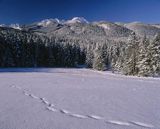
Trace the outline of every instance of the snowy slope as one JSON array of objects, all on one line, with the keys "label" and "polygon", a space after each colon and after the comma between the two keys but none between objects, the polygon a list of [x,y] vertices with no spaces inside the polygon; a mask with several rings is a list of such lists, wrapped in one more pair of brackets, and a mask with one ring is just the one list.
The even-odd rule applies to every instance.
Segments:
[{"label": "snowy slope", "polygon": [[56,23],[60,23],[59,19],[55,18],[57,19],[48,19],[42,20],[42,21],[37,23],[38,26],[48,27],[48,26],[53,24]]},{"label": "snowy slope", "polygon": [[146,78],[127,77],[110,73],[93,72],[93,71],[85,69],[0,69],[0,129],[147,129],[156,129],[160,128],[160,122],[159,124],[160,114],[159,110],[160,108],[160,79]]},{"label": "snowy slope", "polygon": [[68,20],[64,23],[68,24],[81,23],[88,24],[89,23],[85,18],[81,17],[75,17],[70,20]]},{"label": "snowy slope", "polygon": [[22,30],[22,29],[19,24],[12,24],[8,26],[12,28],[14,29],[21,30]]}]

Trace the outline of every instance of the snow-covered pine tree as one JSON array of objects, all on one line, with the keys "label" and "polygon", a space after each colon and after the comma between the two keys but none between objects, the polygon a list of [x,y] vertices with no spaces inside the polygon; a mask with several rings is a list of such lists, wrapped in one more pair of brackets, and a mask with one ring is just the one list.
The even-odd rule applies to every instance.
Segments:
[{"label": "snow-covered pine tree", "polygon": [[150,76],[152,71],[151,66],[151,55],[149,49],[148,51],[149,41],[146,37],[147,36],[144,36],[139,45],[139,52],[137,65],[138,69],[138,75],[141,76]]},{"label": "snow-covered pine tree", "polygon": [[98,45],[97,46],[94,52],[93,68],[94,69],[101,71],[103,71],[107,68],[106,67],[105,61],[104,52],[102,48],[104,47]]},{"label": "snow-covered pine tree", "polygon": [[112,47],[112,59],[111,60],[112,72],[116,71],[120,71],[122,66],[122,62],[123,56],[121,59],[121,54],[120,49],[123,47],[120,47],[120,44],[122,43],[118,42],[113,46]]},{"label": "snow-covered pine tree", "polygon": [[108,48],[107,43],[103,43],[105,44],[102,44],[102,53],[105,64],[107,68],[107,70],[110,66],[110,65],[109,62],[110,64],[109,59],[109,55],[107,49],[108,51]]},{"label": "snow-covered pine tree", "polygon": [[159,76],[160,74],[160,33],[156,35],[153,41],[154,42],[151,42],[149,46],[149,50],[151,54],[151,60],[152,72],[152,76]]},{"label": "snow-covered pine tree", "polygon": [[117,54],[117,60],[115,66],[117,72],[122,72],[124,65],[125,60],[124,57],[126,56],[125,49],[127,44],[124,42],[120,42],[118,43],[119,45],[117,46],[120,46],[116,49],[118,49],[116,56]]},{"label": "snow-covered pine tree", "polygon": [[138,59],[138,49],[137,47],[139,43],[139,40],[134,32],[133,32],[129,39],[129,43],[128,41],[127,46],[125,52],[126,50],[126,54],[124,58],[124,62],[123,73],[126,75],[137,75],[138,73],[137,63]]},{"label": "snow-covered pine tree", "polygon": [[93,64],[94,54],[93,55],[94,47],[92,45],[88,44],[86,50],[86,59],[85,64],[86,62],[87,67],[92,68]]}]

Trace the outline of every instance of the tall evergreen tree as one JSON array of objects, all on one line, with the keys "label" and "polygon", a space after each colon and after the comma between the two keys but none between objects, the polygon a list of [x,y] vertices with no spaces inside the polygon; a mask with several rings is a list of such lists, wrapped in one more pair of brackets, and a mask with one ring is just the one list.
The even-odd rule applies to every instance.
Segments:
[{"label": "tall evergreen tree", "polygon": [[104,53],[102,52],[104,52],[102,48],[103,47],[97,46],[94,52],[94,58],[93,65],[93,69],[100,70],[100,71],[104,71],[106,69],[105,58]]},{"label": "tall evergreen tree", "polygon": [[86,62],[87,67],[92,68],[93,64],[94,55],[93,50],[94,52],[94,46],[88,45],[86,49],[86,59],[85,64]]},{"label": "tall evergreen tree", "polygon": [[124,62],[125,61],[124,63],[123,72],[125,75],[137,75],[138,71],[137,65],[138,57],[138,49],[137,47],[139,43],[139,39],[137,37],[135,33],[131,33],[133,34],[130,36],[128,44],[127,43],[126,54],[124,58],[125,58]]},{"label": "tall evergreen tree", "polygon": [[160,74],[160,34],[157,34],[154,40],[153,39],[153,43],[152,41],[149,46],[149,50],[151,54],[151,60],[152,72],[152,76],[159,76]]},{"label": "tall evergreen tree", "polygon": [[146,37],[146,35],[141,41],[139,45],[139,52],[137,65],[138,69],[138,75],[141,76],[150,76],[152,71],[151,66],[151,60],[152,62],[151,57],[151,55],[149,49],[148,51],[149,41]]}]

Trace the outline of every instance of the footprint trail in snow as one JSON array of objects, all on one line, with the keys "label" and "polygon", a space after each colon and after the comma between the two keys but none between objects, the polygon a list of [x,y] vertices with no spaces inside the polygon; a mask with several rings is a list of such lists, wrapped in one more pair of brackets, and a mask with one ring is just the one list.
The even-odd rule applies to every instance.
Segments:
[{"label": "footprint trail in snow", "polygon": [[121,126],[137,126],[147,128],[154,128],[154,126],[153,125],[140,122],[130,121],[124,122],[126,121],[111,120],[107,120],[103,117],[95,115],[91,114],[93,115],[84,115],[76,113],[74,113],[70,111],[66,110],[62,108],[58,108],[53,104],[49,102],[46,98],[40,97],[37,96],[31,93],[30,93],[26,90],[21,88],[21,87],[13,85],[9,86],[12,88],[15,88],[21,91],[22,91],[22,93],[26,96],[36,100],[38,100],[46,106],[46,110],[50,111],[51,112],[58,112],[62,114],[67,115],[67,116],[76,118],[81,119],[89,119],[103,121],[108,124],[111,124]]}]

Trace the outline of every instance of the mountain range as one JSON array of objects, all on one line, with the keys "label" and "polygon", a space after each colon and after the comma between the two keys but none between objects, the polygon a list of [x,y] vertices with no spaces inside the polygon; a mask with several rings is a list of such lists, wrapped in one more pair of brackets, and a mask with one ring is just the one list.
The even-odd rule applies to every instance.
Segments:
[{"label": "mountain range", "polygon": [[11,28],[19,30],[24,31],[35,33],[39,35],[44,35],[50,37],[54,35],[55,36],[60,36],[60,37],[64,36],[70,38],[76,38],[78,39],[82,37],[88,39],[103,39],[108,38],[106,39],[121,40],[126,40],[134,31],[138,36],[142,37],[145,36],[149,38],[153,38],[156,34],[160,32],[160,24],[147,24],[139,22],[124,23],[120,22],[112,22],[104,21],[90,22],[85,19],[86,18],[80,17],[74,17],[73,19],[69,20],[60,20],[56,18],[57,19],[46,19],[39,22],[35,22],[30,24],[26,24],[22,25],[18,24],[13,24],[9,25],[1,24],[0,27]]}]

